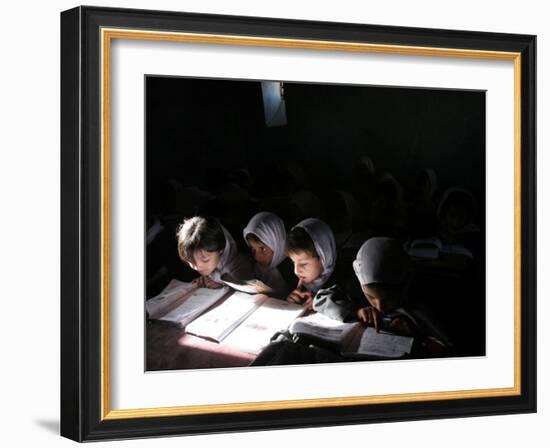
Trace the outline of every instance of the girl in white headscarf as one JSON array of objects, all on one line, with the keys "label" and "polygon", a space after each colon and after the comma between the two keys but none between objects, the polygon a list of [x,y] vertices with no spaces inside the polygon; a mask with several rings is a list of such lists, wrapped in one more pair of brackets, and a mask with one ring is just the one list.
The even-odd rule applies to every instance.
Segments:
[{"label": "girl in white headscarf", "polygon": [[279,298],[284,298],[288,292],[288,286],[277,267],[286,257],[285,245],[286,243],[286,234],[284,223],[281,218],[274,214],[269,212],[259,212],[249,222],[243,231],[243,236],[246,242],[249,247],[256,262],[253,271],[254,277],[260,280],[273,289],[272,296]]},{"label": "girl in white headscarf", "polygon": [[223,286],[221,275],[228,274],[237,280],[249,280],[252,274],[250,264],[246,258],[238,252],[234,239],[225,228],[214,218],[196,216],[185,220],[178,230],[177,234],[178,240],[178,252],[181,259],[201,275],[193,281],[201,287],[216,288]]},{"label": "girl in white headscarf", "polygon": [[410,273],[409,259],[402,246],[396,239],[383,237],[375,237],[369,239],[361,246],[353,263],[353,268],[369,306],[360,307],[357,311],[357,318],[361,321],[374,326],[377,331],[381,329],[410,336],[417,336],[421,338],[422,350],[432,355],[438,355],[450,348],[451,344],[446,333],[437,323],[429,309],[422,305],[409,302],[408,293],[408,284]]},{"label": "girl in white headscarf", "polygon": [[336,263],[336,245],[334,235],[329,226],[321,220],[313,218],[307,218],[292,228],[287,237],[287,252],[294,264],[294,271],[298,279],[298,284],[295,290],[291,292],[287,300],[292,302],[301,303],[307,308],[311,308],[313,296],[323,285],[327,284],[334,271]]}]

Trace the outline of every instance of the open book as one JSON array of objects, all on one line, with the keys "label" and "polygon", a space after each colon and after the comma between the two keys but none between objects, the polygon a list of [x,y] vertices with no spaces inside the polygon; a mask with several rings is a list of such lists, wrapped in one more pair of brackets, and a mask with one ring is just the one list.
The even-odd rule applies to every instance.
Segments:
[{"label": "open book", "polygon": [[195,320],[186,327],[186,332],[221,343],[246,352],[256,354],[269,343],[272,336],[278,331],[286,329],[291,322],[305,312],[302,306],[271,298],[262,294],[251,295],[236,290],[225,301]]},{"label": "open book", "polygon": [[230,294],[231,290],[227,287],[216,289],[198,288],[191,283],[186,283],[173,279],[160,294],[146,301],[145,306],[150,319],[173,324],[183,328],[214,305]]},{"label": "open book", "polygon": [[227,273],[226,273],[221,276],[222,282],[233,289],[243,292],[251,294],[267,294],[272,292],[272,288],[264,283],[257,279],[243,280],[239,280]]},{"label": "open book", "polygon": [[319,313],[297,319],[290,325],[289,330],[291,334],[306,338],[324,345],[328,345],[346,357],[372,359],[394,359],[404,357],[411,353],[414,338],[410,337],[400,336],[382,331],[378,333],[371,327],[366,327],[361,322],[345,323],[329,318]]}]

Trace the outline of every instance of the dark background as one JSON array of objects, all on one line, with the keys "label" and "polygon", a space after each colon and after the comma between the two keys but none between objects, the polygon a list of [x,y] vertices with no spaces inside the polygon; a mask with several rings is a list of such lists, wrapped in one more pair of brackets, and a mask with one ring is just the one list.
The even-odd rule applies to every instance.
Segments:
[{"label": "dark background", "polygon": [[[317,188],[343,188],[351,186],[353,166],[358,156],[365,154],[372,158],[378,171],[389,170],[404,184],[410,183],[421,169],[429,167],[437,171],[440,188],[461,184],[471,189],[478,200],[484,200],[485,180],[485,93],[476,91],[284,83],[288,126],[271,128],[265,125],[260,82],[223,80],[147,77],[147,187],[148,199],[165,179],[174,178],[188,184],[215,191],[226,178],[222,174],[245,166],[257,177],[269,176],[275,165],[293,160],[309,168],[308,174]],[[148,213],[154,213],[160,204],[148,201]]]},{"label": "dark background", "polygon": [[[435,310],[458,344],[457,355],[480,355],[485,353],[485,92],[477,91],[292,83],[284,82],[287,126],[267,127],[264,115],[261,82],[248,81],[156,77],[148,75],[146,82],[146,217],[148,229],[157,221],[164,229],[147,249],[147,296],[155,295],[172,278],[188,280],[194,275],[177,258],[175,230],[184,218],[196,214],[211,214],[219,218],[245,252],[242,229],[257,211],[273,211],[283,218],[288,230],[304,217],[313,216],[323,219],[332,227],[337,237],[339,265],[350,293],[357,294],[357,285],[351,270],[351,262],[362,242],[370,236],[393,236],[405,242],[415,238],[440,235],[437,214],[438,202],[448,188],[461,185],[470,191],[475,199],[475,222],[481,231],[471,240],[458,242],[468,247],[475,256],[465,264],[438,264],[416,263],[416,293]],[[402,198],[394,225],[376,224],[372,204],[377,196],[377,183],[383,172],[390,172],[402,186]],[[437,175],[437,188],[432,199],[433,208],[419,219],[415,193],[415,182],[421,169],[432,168]],[[376,168],[366,196],[357,191],[363,187],[357,162],[361,156],[369,156]],[[457,316],[456,310],[467,308],[468,320]],[[354,208],[343,197],[354,201]]]}]

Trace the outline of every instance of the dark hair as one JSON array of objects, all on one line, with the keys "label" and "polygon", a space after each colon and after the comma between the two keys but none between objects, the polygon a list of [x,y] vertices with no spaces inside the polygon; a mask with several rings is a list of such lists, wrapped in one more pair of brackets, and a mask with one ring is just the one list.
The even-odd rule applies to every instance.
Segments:
[{"label": "dark hair", "polygon": [[224,233],[220,223],[215,218],[207,217],[195,216],[184,221],[179,227],[177,232],[178,246],[178,254],[183,261],[189,262],[193,262],[193,254],[195,250],[201,249],[211,252],[223,250],[225,246],[226,242]]},{"label": "dark hair", "polygon": [[286,245],[286,249],[287,253],[305,252],[309,254],[314,257],[319,258],[319,256],[315,248],[314,243],[307,231],[301,227],[294,227],[287,235]]}]

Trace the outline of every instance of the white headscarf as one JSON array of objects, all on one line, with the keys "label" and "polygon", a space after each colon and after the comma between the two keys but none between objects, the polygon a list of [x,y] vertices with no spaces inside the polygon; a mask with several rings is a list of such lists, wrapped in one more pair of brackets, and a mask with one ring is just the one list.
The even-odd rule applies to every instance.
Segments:
[{"label": "white headscarf", "polygon": [[246,242],[247,235],[252,234],[258,238],[273,251],[273,257],[269,269],[277,267],[286,257],[285,247],[286,237],[286,233],[284,223],[281,218],[274,214],[269,212],[260,212],[253,216],[243,231],[243,236]]},{"label": "white headscarf", "polygon": [[408,271],[408,258],[402,246],[396,239],[385,237],[374,237],[369,239],[361,246],[353,263],[353,268],[361,286],[373,283],[396,284],[402,283],[407,279]]},{"label": "white headscarf", "polygon": [[304,229],[313,241],[315,249],[321,261],[323,267],[323,271],[319,277],[312,282],[304,285],[307,290],[315,292],[320,289],[332,274],[335,268],[337,252],[335,238],[333,233],[329,226],[321,220],[314,218],[308,218],[296,224],[293,228],[299,227]]}]

